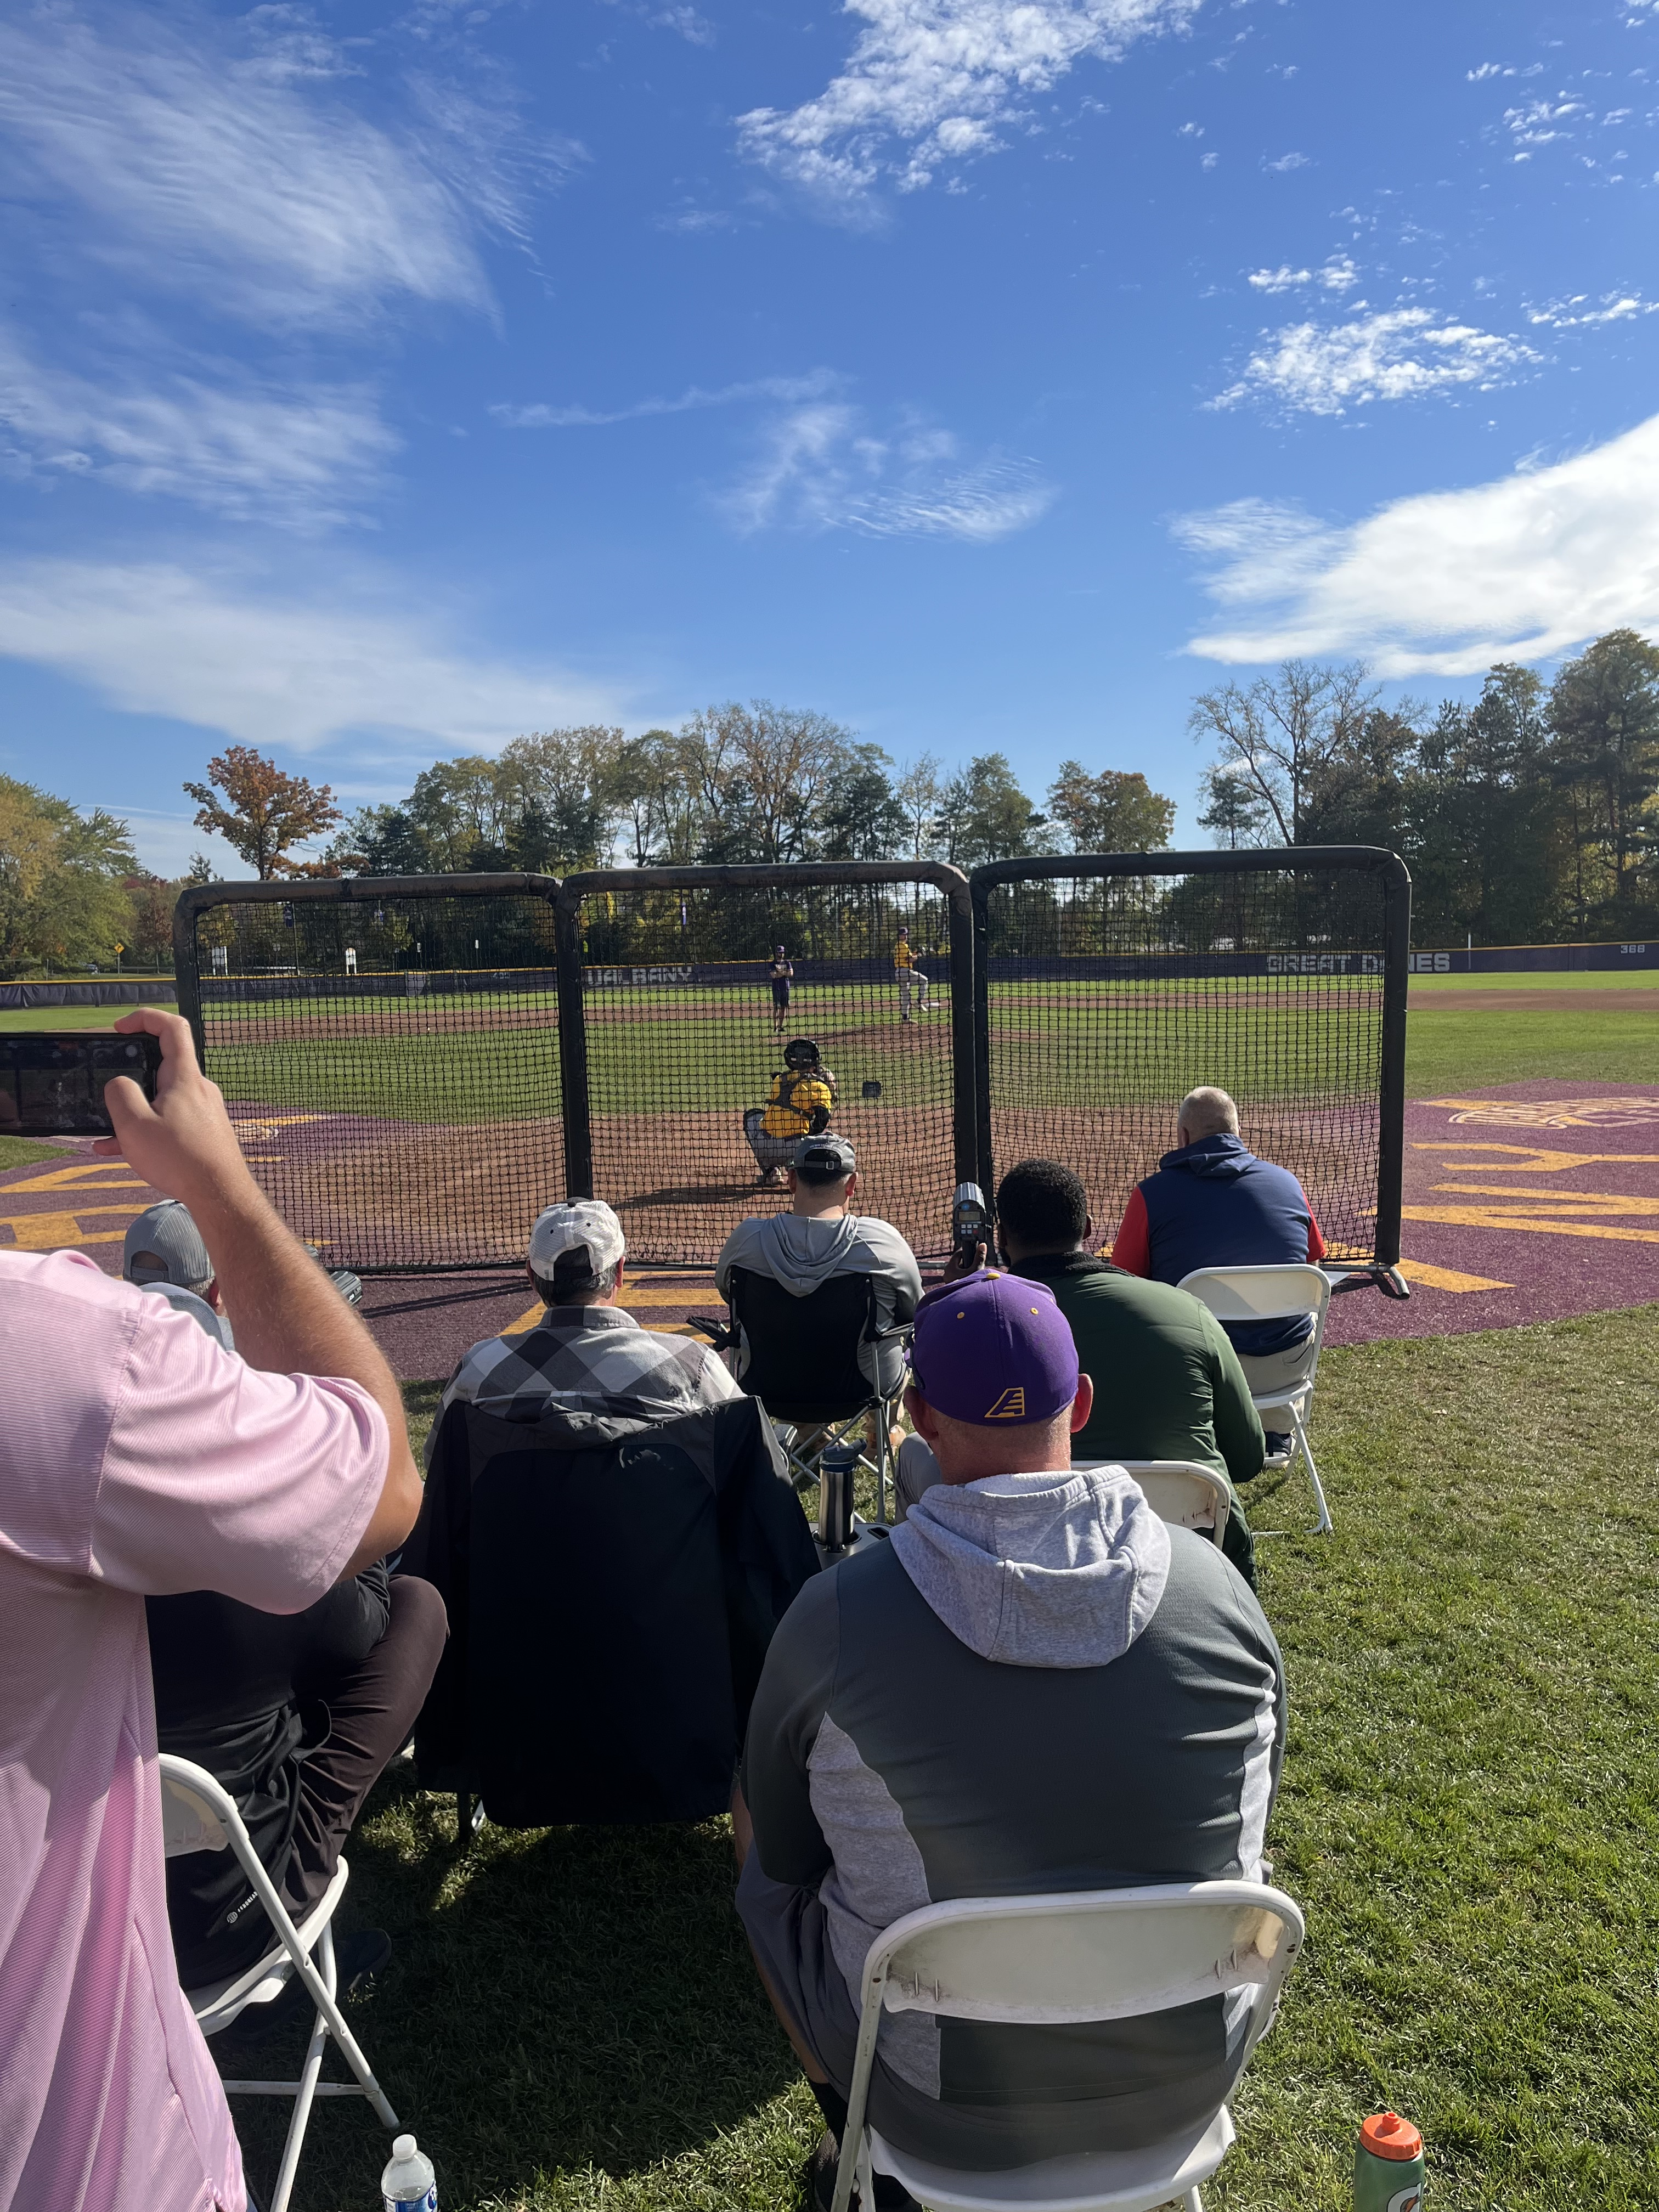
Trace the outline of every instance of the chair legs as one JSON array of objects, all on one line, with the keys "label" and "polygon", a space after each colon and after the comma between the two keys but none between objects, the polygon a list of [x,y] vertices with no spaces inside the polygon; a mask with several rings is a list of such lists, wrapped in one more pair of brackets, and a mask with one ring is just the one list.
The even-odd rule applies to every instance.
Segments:
[{"label": "chair legs", "polygon": [[1333,1533],[1334,1525],[1312,1452],[1302,1413],[1293,1405],[1291,1410],[1295,1440],[1305,1464],[1318,1510],[1318,1517],[1311,1533]]},{"label": "chair legs", "polygon": [[1188,2192],[1183,2201],[1187,2212],[1203,2212],[1200,2190],[1195,2186]]}]

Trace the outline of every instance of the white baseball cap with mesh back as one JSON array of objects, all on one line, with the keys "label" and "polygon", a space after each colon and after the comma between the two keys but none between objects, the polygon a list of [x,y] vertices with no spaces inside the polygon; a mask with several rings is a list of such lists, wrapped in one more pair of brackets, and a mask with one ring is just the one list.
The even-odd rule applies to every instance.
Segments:
[{"label": "white baseball cap with mesh back", "polygon": [[597,1279],[607,1273],[624,1256],[625,1239],[618,1218],[607,1203],[595,1200],[578,1200],[550,1206],[537,1218],[529,1239],[528,1264],[537,1277],[550,1278],[560,1256],[586,1248],[591,1273]]}]

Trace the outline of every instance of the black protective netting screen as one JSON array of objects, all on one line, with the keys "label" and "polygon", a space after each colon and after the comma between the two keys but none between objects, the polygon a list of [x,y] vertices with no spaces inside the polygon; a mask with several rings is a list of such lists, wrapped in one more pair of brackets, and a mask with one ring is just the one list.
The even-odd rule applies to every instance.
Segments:
[{"label": "black protective netting screen", "polygon": [[523,1261],[530,1224],[565,1190],[551,902],[533,895],[223,904],[199,912],[194,926],[208,1073],[222,1088],[247,1155],[283,1218],[336,1265],[388,1271],[508,1265]]},{"label": "black protective netting screen", "polygon": [[[594,1193],[614,1205],[625,1224],[631,1258],[644,1264],[708,1266],[738,1220],[788,1206],[787,1191],[759,1182],[788,1152],[780,1115],[769,1132],[761,1121],[788,1041],[803,1036],[817,1044],[834,1096],[830,1127],[854,1142],[861,1181],[854,1207],[890,1221],[921,1255],[947,1250],[953,1180],[951,1021],[972,1012],[951,1006],[947,904],[931,885],[906,884],[757,890],[708,886],[589,893],[580,913]],[[780,944],[794,969],[787,1009],[775,1006],[768,969]],[[894,956],[901,923],[915,953],[911,981],[902,982]]]},{"label": "black protective netting screen", "polygon": [[992,887],[988,896],[987,984],[992,1155],[999,1176],[1024,1157],[1050,1156],[1072,1166],[1085,1181],[1102,1243],[1110,1241],[1131,1190],[1176,1144],[1176,1108],[1189,1089],[1217,1085],[1237,1101],[1244,1142],[1300,1177],[1334,1256],[1369,1260],[1374,1254],[1382,1074],[1384,884],[1374,871],[1335,869],[1304,875],[1278,872],[1034,880]]}]

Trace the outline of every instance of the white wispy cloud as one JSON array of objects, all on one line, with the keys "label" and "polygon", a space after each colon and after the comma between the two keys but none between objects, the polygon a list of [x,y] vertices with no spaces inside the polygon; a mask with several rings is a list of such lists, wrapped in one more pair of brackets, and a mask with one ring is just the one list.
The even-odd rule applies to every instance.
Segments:
[{"label": "white wispy cloud", "polygon": [[1659,636],[1659,415],[1626,434],[1570,459],[1468,489],[1404,497],[1351,527],[1331,527],[1295,508],[1249,501],[1182,520],[1176,531],[1183,544],[1215,563],[1206,587],[1220,606],[1249,611],[1237,626],[1192,638],[1188,651],[1227,663],[1266,663],[1290,655],[1364,654],[1383,676],[1469,675],[1503,658],[1530,660],[1559,654],[1612,628],[1627,626]]},{"label": "white wispy cloud", "polygon": [[568,723],[618,720],[618,690],[551,668],[517,665],[445,645],[443,620],[391,586],[337,578],[328,593],[285,596],[220,567],[210,576],[173,564],[31,560],[0,566],[0,655],[50,668],[90,686],[118,709],[173,717],[260,747],[313,748],[345,732],[400,732],[447,744],[491,747],[523,731]]},{"label": "white wispy cloud", "polygon": [[0,126],[8,140],[0,184],[25,202],[79,208],[81,219],[64,246],[152,289],[193,292],[216,310],[270,326],[352,321],[396,297],[486,307],[489,292],[476,243],[481,228],[521,232],[527,163],[559,159],[558,150],[526,148],[511,116],[432,79],[414,81],[405,124],[398,135],[359,116],[323,77],[340,72],[298,67],[290,42],[274,63],[264,51],[233,54],[211,20],[135,9],[88,18],[46,8],[0,22]]},{"label": "white wispy cloud", "polygon": [[1371,402],[1416,398],[1467,386],[1492,389],[1540,357],[1520,341],[1439,318],[1423,308],[1399,308],[1334,325],[1301,322],[1270,334],[1267,345],[1251,356],[1240,379],[1206,404],[1213,409],[1228,409],[1249,399],[1261,399],[1316,415],[1335,416]]},{"label": "white wispy cloud", "polygon": [[1359,281],[1359,273],[1350,256],[1333,254],[1316,272],[1309,267],[1295,268],[1285,263],[1276,269],[1261,268],[1248,273],[1247,281],[1251,288],[1275,295],[1316,282],[1322,289],[1340,295],[1353,288]]},{"label": "white wispy cloud", "polygon": [[858,410],[845,404],[823,403],[791,410],[770,427],[758,462],[719,502],[728,520],[744,535],[771,526],[818,532],[840,528],[872,538],[945,537],[972,544],[990,544],[1037,522],[1057,495],[1030,461],[994,454],[965,463],[951,433],[914,424],[889,437],[872,435]]},{"label": "white wispy cloud", "polygon": [[1185,27],[1201,0],[848,0],[848,10],[866,22],[845,69],[818,96],[792,110],[758,108],[738,118],[739,144],[748,157],[831,201],[856,202],[888,173],[904,191],[926,186],[939,169],[996,149],[999,126],[1017,118],[1031,96],[1048,91],[1084,57],[1115,59],[1139,38]]},{"label": "white wispy cloud", "polygon": [[658,27],[670,29],[692,45],[712,48],[718,40],[715,28],[711,21],[690,5],[674,5],[652,16],[651,21]]},{"label": "white wispy cloud", "polygon": [[1535,149],[1574,134],[1568,126],[1589,116],[1586,103],[1563,94],[1554,98],[1540,98],[1506,110],[1502,119],[1517,149],[1515,160],[1528,160]]},{"label": "white wispy cloud", "polygon": [[1616,322],[1636,319],[1659,310],[1659,301],[1645,301],[1639,293],[1610,293],[1601,295],[1599,304],[1589,305],[1589,295],[1578,295],[1528,310],[1529,323],[1559,330],[1589,327]]},{"label": "white wispy cloud", "polygon": [[1264,161],[1264,167],[1272,173],[1285,173],[1310,165],[1310,157],[1300,151],[1292,150],[1272,161]]},{"label": "white wispy cloud", "polygon": [[796,378],[770,378],[739,382],[712,389],[692,386],[676,397],[650,397],[611,410],[598,410],[577,404],[556,405],[543,403],[519,405],[503,403],[492,405],[489,412],[507,428],[595,427],[713,408],[757,399],[794,402],[820,398],[843,381],[836,372],[821,368]]},{"label": "white wispy cloud", "polygon": [[270,388],[227,368],[217,384],[182,374],[100,381],[33,360],[20,342],[0,332],[0,467],[39,477],[93,477],[137,494],[163,494],[236,519],[260,518],[292,527],[314,528],[349,519],[356,501],[374,489],[398,441],[381,420],[374,393],[358,387]]}]

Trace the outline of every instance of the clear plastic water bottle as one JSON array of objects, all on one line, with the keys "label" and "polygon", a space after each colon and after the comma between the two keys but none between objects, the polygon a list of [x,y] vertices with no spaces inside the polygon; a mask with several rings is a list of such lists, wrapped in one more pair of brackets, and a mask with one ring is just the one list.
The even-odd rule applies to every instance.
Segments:
[{"label": "clear plastic water bottle", "polygon": [[1392,2112],[1370,2116],[1363,2124],[1356,2149],[1354,2202],[1357,2212],[1421,2212],[1425,2173],[1422,2138],[1416,2126]]},{"label": "clear plastic water bottle", "polygon": [[430,2160],[419,2152],[415,2136],[404,2134],[394,2138],[392,2160],[384,2170],[381,2183],[384,2212],[437,2212],[438,2200],[434,2171]]}]

